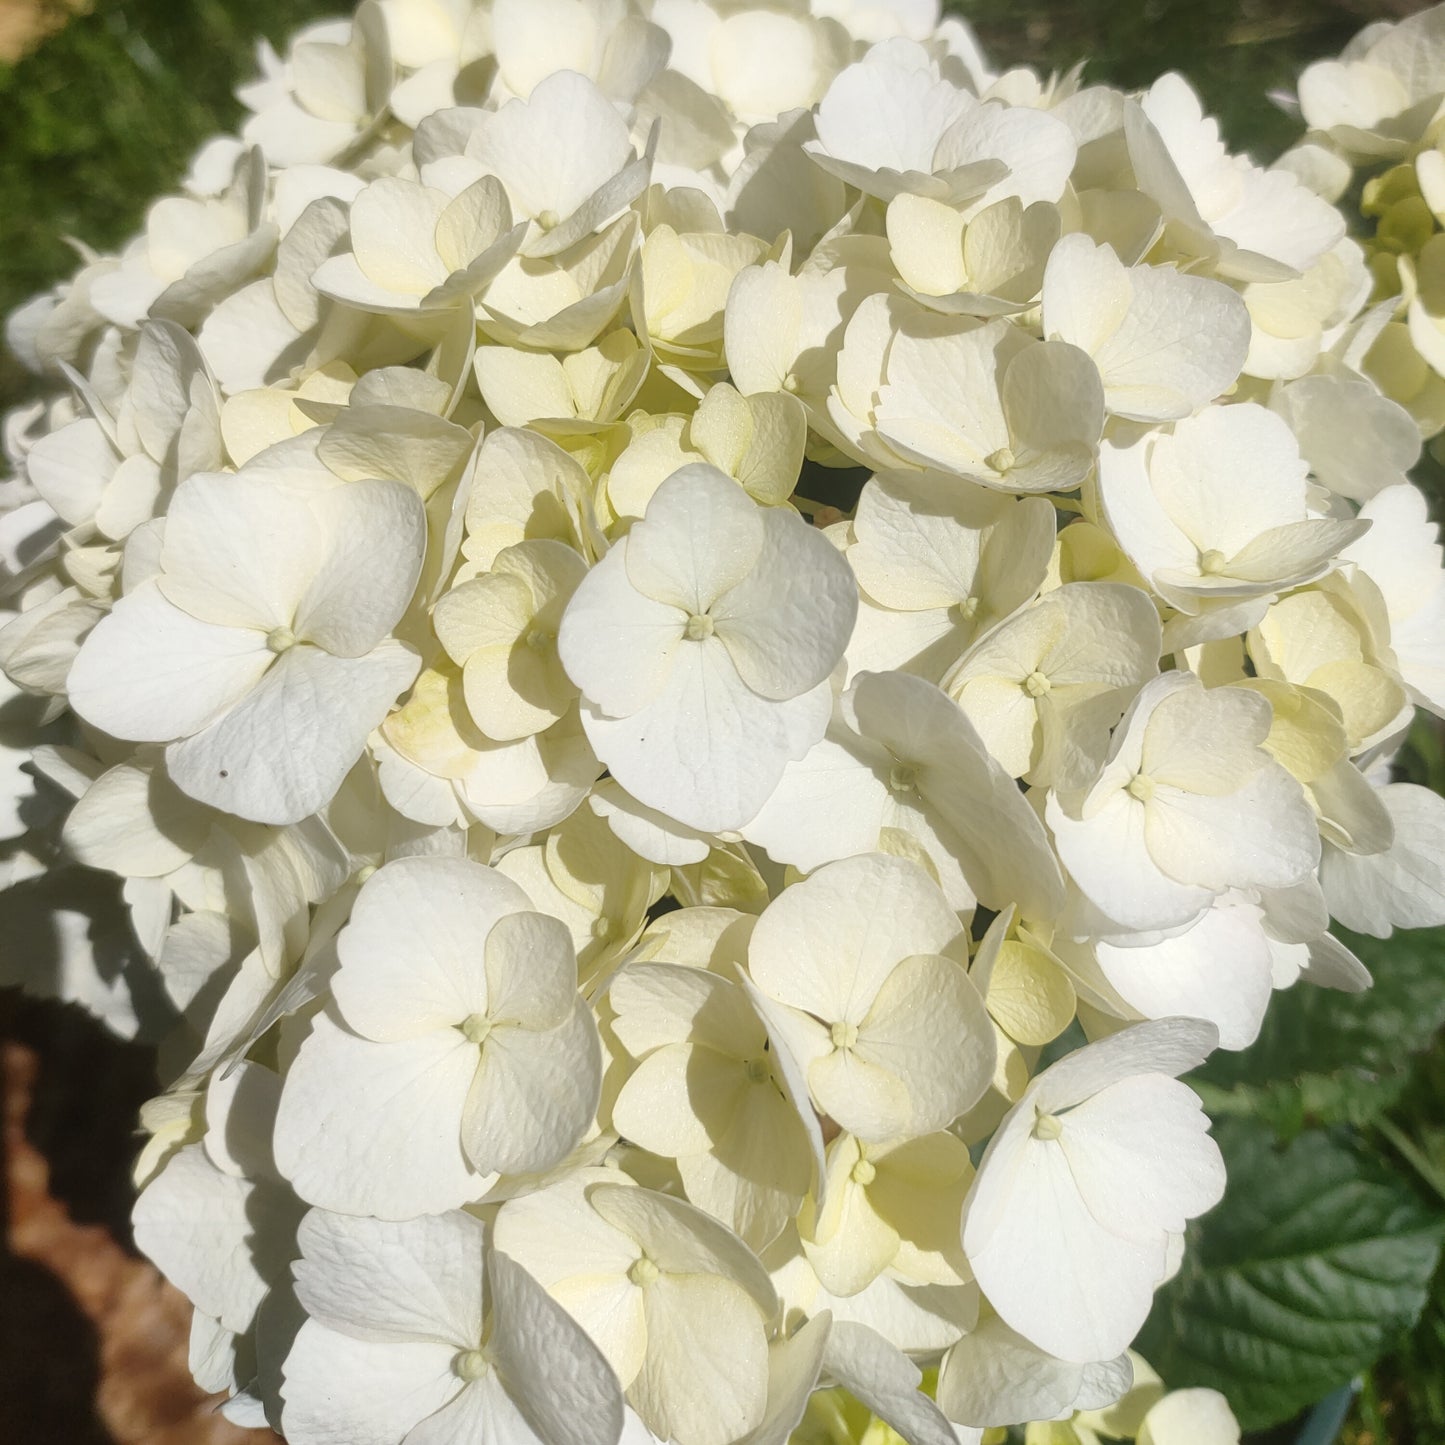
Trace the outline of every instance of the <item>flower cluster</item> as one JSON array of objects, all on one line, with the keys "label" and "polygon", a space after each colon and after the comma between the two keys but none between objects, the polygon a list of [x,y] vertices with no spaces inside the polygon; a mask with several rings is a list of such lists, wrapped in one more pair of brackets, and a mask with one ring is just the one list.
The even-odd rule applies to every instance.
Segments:
[{"label": "flower cluster", "polygon": [[[1121,1398],[1106,1406],[1076,1409],[1071,1415],[1028,1423],[1022,1445],[1104,1445],[1105,1441],[1133,1440],[1138,1445],[1240,1445],[1241,1430],[1225,1398],[1214,1390],[1195,1388],[1167,1391],[1156,1372],[1140,1355],[1129,1353],[1134,1382]],[[904,1445],[903,1437],[881,1417],[875,1415],[839,1387],[813,1393],[790,1445]],[[984,1430],[981,1445],[1006,1445],[1011,1433],[1001,1426]],[[925,1388],[932,1389],[935,1372],[928,1371]]]},{"label": "flower cluster", "polygon": [[1322,196],[1337,201],[1347,196],[1368,234],[1363,243],[1373,279],[1372,306],[1360,327],[1359,365],[1385,393],[1408,410],[1427,438],[1445,430],[1445,170],[1445,6],[1438,5],[1395,23],[1382,22],[1366,27],[1337,59],[1318,62],[1305,69],[1298,86],[1298,105],[1309,132],[1282,161]]},{"label": "flower cluster", "polygon": [[66,388],[10,419],[2,559],[6,879],[33,919],[33,978],[160,1039],[171,1086],[147,1107],[135,1239],[196,1305],[191,1367],[239,1423],[273,1423],[296,1445],[434,1445],[493,1438],[557,1445],[782,1445],[817,1388],[839,1385],[913,1445],[957,1445],[1002,1425],[1059,1420],[1151,1441],[1233,1437],[1211,1398],[1110,1416],[1134,1376],[1128,1347],[1225,1175],[1186,1071],[1255,1037],[1273,989],[1369,983],[1329,919],[1372,934],[1445,920],[1445,804],[1388,771],[1417,704],[1445,712],[1445,572],[1412,467],[1422,432],[1372,378],[1371,268],[1337,211],[1298,175],[1232,155],[1180,76],[1137,94],[987,66],[966,27],[919,0],[364,0],[353,20],[305,29],[247,90],[243,132],[211,142],[134,241],[11,318],[11,345]]}]

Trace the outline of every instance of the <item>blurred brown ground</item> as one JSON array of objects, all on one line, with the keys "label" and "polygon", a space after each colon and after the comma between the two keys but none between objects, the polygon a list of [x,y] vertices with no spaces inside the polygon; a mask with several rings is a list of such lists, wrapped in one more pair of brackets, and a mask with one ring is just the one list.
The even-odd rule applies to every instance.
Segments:
[{"label": "blurred brown ground", "polygon": [[6,1445],[276,1445],[276,1435],[232,1427],[192,1381],[186,1364],[190,1306],[156,1271],[124,1246],[129,1197],[124,1162],[133,1150],[135,1109],[149,1087],[149,1053],[117,1043],[74,1009],[20,1000],[0,993],[0,1087],[3,1099],[4,1251],[0,1255],[0,1440]]},{"label": "blurred brown ground", "polygon": [[90,0],[0,0],[0,62],[13,62],[32,49],[47,35],[64,25],[70,14],[90,9]]}]

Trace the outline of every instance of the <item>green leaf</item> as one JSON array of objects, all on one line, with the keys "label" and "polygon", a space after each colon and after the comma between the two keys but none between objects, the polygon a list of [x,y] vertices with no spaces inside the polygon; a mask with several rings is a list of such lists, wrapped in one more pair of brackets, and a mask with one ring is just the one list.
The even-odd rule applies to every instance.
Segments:
[{"label": "green leaf", "polygon": [[1218,1131],[1230,1182],[1222,1205],[1191,1228],[1188,1251],[1180,1274],[1161,1290],[1137,1347],[1173,1388],[1204,1385],[1222,1391],[1247,1430],[1281,1423],[1371,1365],[1420,1315],[1438,1259],[1445,1218],[1406,1180],[1344,1136],[1313,1130],[1282,1147],[1263,1128],[1232,1120]]},{"label": "green leaf", "polygon": [[1192,1078],[1213,1118],[1240,1116],[1261,1120],[1285,1138],[1310,1124],[1366,1123],[1392,1107],[1405,1083],[1411,1055],[1425,1049],[1445,1022],[1445,928],[1400,932],[1385,942],[1339,930],[1339,937],[1360,956],[1375,978],[1374,987],[1362,995],[1341,994],[1302,982],[1273,999],[1258,1041],[1241,1052],[1218,1051]]}]

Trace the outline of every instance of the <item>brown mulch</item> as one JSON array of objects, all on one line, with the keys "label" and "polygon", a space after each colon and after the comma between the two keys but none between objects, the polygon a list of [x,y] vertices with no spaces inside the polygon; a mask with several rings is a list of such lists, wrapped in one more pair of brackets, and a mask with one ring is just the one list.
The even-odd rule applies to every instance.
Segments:
[{"label": "brown mulch", "polygon": [[7,1445],[279,1445],[276,1435],[231,1426],[191,1380],[186,1363],[190,1305],[149,1263],[129,1250],[124,1217],[129,1205],[124,1160],[135,1150],[134,1110],[149,1088],[147,1052],[118,1044],[71,1008],[23,1003],[0,996],[0,1090],[3,1094],[3,1189],[4,1249],[0,1254],[0,1440]]}]

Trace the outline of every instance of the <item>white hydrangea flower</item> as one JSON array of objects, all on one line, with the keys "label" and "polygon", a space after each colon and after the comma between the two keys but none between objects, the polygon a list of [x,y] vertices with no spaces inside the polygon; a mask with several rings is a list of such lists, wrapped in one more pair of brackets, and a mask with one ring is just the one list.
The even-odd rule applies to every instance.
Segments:
[{"label": "white hydrangea flower", "polygon": [[1181,1233],[1186,1222],[1216,1204],[1223,1193],[1224,1169],[1197,1096],[1175,1076],[1200,1063],[1216,1042],[1211,1025],[1174,1019],[1136,1026],[1068,1056],[1038,1076],[992,1138],[964,1208],[963,1246],[977,1282],[1001,1318],[1024,1339],[1065,1361],[1087,1364],[1121,1354],[1148,1313],[1154,1290],[1166,1277],[1170,1236]]},{"label": "white hydrangea flower", "polygon": [[1125,447],[1105,442],[1099,468],[1100,495],[1110,527],[1139,570],[1161,596],[1182,612],[1197,613],[1206,603],[1235,602],[1288,589],[1322,576],[1345,547],[1366,530],[1362,523],[1313,515],[1308,504],[1305,463],[1289,427],[1275,414],[1250,402],[1208,409]]},{"label": "white hydrangea flower", "polygon": [[832,78],[851,56],[851,38],[835,20],[815,18],[807,7],[749,3],[716,5],[703,0],[652,0],[651,17],[672,39],[669,66],[722,103],[728,113],[744,125],[774,118],[793,109],[811,107],[823,94]]},{"label": "white hydrangea flower", "polygon": [[173,322],[147,322],[142,326],[136,346],[130,382],[117,417],[96,403],[99,415],[84,416],[37,439],[25,456],[25,473],[38,494],[79,537],[92,527],[107,541],[121,541],[165,507],[178,482],[198,472],[213,472],[224,464],[219,394],[194,338]]},{"label": "white hydrangea flower", "polygon": [[795,1216],[809,1185],[813,1161],[805,1125],[776,1077],[765,1030],[738,983],[701,968],[676,963],[630,962],[613,978],[607,995],[615,1015],[610,1028],[638,1063],[611,1105],[612,1126],[623,1138],[658,1155],[675,1159],[689,1200],[727,1224],[755,1249],[764,1249]]},{"label": "white hydrangea flower", "polygon": [[494,1227],[496,1248],[515,1259],[576,1319],[608,1360],[634,1409],[653,1433],[684,1445],[710,1445],[739,1439],[763,1423],[768,1383],[767,1331],[778,1307],[773,1287],[757,1258],[731,1231],[691,1205],[638,1186],[608,1170],[580,1170],[561,1183],[505,1204]]},{"label": "white hydrangea flower", "polygon": [[276,1172],[270,1140],[281,1082],[275,1073],[259,1065],[243,1062],[227,1081],[212,1083],[203,1107],[207,1127],[204,1138],[181,1143],[146,1184],[135,1206],[134,1225],[137,1242],[203,1315],[229,1334],[239,1334],[251,1328],[270,1288],[285,1276],[292,1235],[303,1208]]},{"label": "white hydrangea flower", "polygon": [[856,1295],[887,1269],[891,1276],[919,1285],[960,1286],[971,1280],[958,1239],[957,1223],[962,1201],[973,1179],[973,1169],[965,1146],[952,1133],[940,1132],[873,1146],[843,1132],[828,1146],[826,1177],[798,1217],[803,1250],[824,1288],[840,1296]]},{"label": "white hydrangea flower", "polygon": [[691,418],[664,416],[652,427],[635,424],[632,440],[612,464],[606,479],[606,502],[618,518],[640,518],[657,487],[675,471],[693,462],[707,462],[741,482],[745,491],[763,506],[787,502],[796,485],[807,439],[807,418],[797,399],[782,392],[766,392],[746,397],[726,382],[709,387]]},{"label": "white hydrangea flower", "polygon": [[1064,341],[1037,341],[1001,319],[981,325],[923,314],[899,317],[887,297],[877,295],[859,307],[848,327],[828,415],[842,436],[871,461],[895,467],[904,462],[945,472],[982,485],[1015,492],[1065,491],[1079,484],[1092,466],[1103,423],[1103,393],[1099,373],[1086,353]]},{"label": "white hydrangea flower", "polygon": [[972,488],[938,472],[884,473],[871,477],[860,495],[846,556],[859,583],[860,614],[846,653],[850,674],[860,670],[900,670],[939,681],[975,639],[1033,599],[1046,578],[1054,546],[1056,520],[1051,508],[1039,498],[1012,499],[984,488]]},{"label": "white hydrangea flower", "polygon": [[1361,33],[1338,60],[1320,60],[1305,68],[1298,85],[1301,111],[1311,130],[1323,132],[1352,158],[1374,160],[1408,154],[1424,135],[1438,111],[1440,94],[1445,93],[1445,72],[1441,66],[1441,32],[1445,21],[1438,5],[1392,24],[1383,22]]},{"label": "white hydrangea flower", "polygon": [[1307,269],[1342,238],[1345,223],[1336,209],[1307,189],[1286,169],[1263,170],[1244,157],[1230,156],[1219,136],[1218,122],[1206,117],[1196,94],[1182,77],[1171,73],[1156,81],[1140,102],[1126,102],[1124,130],[1139,189],[1156,202],[1182,250],[1211,264],[1222,276],[1248,281],[1286,279]]},{"label": "white hydrangea flower", "polygon": [[1008,774],[1065,790],[1092,774],[1106,751],[1109,733],[1138,688],[1156,674],[1162,644],[1157,612],[1147,595],[1136,588],[1101,582],[1080,582],[1057,587],[982,638],[944,678],[942,686],[955,700]]},{"label": "white hydrangea flower", "polygon": [[556,71],[569,70],[593,80],[611,99],[622,102],[634,100],[667,60],[668,38],[659,25],[646,21],[632,0],[511,0],[494,0],[490,16],[491,42],[502,83],[511,93],[526,99],[540,82]]},{"label": "white hydrangea flower", "polygon": [[488,1248],[483,1222],[460,1212],[394,1223],[311,1211],[300,1224],[300,1258],[294,1266],[297,1295],[307,1315],[282,1367],[283,1427],[297,1445],[400,1440],[416,1445],[450,1445],[493,1435],[540,1445],[616,1444],[623,1427],[623,1410],[617,1381],[594,1344],[523,1268],[499,1250]]},{"label": "white hydrangea flower", "polygon": [[412,596],[422,561],[426,522],[415,491],[394,482],[297,485],[258,471],[240,480],[223,474],[197,474],[179,486],[169,508],[154,575],[119,600],[84,643],[70,673],[69,692],[80,715],[114,736],[167,743],[167,765],[180,788],[199,800],[261,822],[297,822],[329,800],[364,746],[366,736],[417,673],[415,652],[389,635]]},{"label": "white hydrangea flower", "polygon": [[[886,202],[903,193],[943,200],[974,200],[1009,171],[1002,157],[970,155],[956,137],[956,125],[980,107],[974,95],[942,77],[938,63],[923,45],[901,39],[872,46],[863,58],[835,76],[817,109],[817,139],[805,142],[803,148],[824,170]],[[883,113],[890,121],[884,128],[872,119]]]},{"label": "white hydrangea flower", "polygon": [[316,289],[326,296],[365,311],[403,314],[444,313],[450,306],[470,306],[521,245],[525,232],[512,224],[512,210],[500,181],[486,174],[456,193],[399,177],[384,177],[372,182],[350,203],[348,249],[323,261],[311,279]]},{"label": "white hydrangea flower", "polygon": [[[747,821],[767,797],[788,760],[802,755],[825,731],[830,704],[827,677],[841,657],[856,609],[856,589],[843,558],[795,516],[780,509],[759,510],[736,483],[711,467],[695,464],[676,473],[655,492],[645,515],[579,585],[563,619],[558,642],[563,665],[582,693],[584,727],[598,755],[632,796],[687,825],[712,830],[735,828]],[[711,524],[707,546],[700,549],[695,528],[703,515]]]},{"label": "white hydrangea flower", "polygon": [[965,912],[980,900],[990,908],[1017,901],[1031,917],[1052,918],[1063,901],[1060,878],[1037,818],[967,719],[939,690],[920,679],[897,673],[859,673],[843,697],[830,733],[802,759],[788,765],[771,799],[742,832],[776,859],[811,871],[823,863],[878,850],[887,842],[917,847],[954,907]]},{"label": "white hydrangea flower", "polygon": [[1105,407],[1115,415],[1142,422],[1160,422],[1189,416],[1230,389],[1245,361],[1251,331],[1247,310],[1237,294],[1224,284],[1161,267],[1125,267],[1109,245],[1094,246],[1086,235],[1074,235],[1061,240],[1050,255],[1043,279],[1043,327],[1045,335],[1078,346],[1092,357],[1102,376]]},{"label": "white hydrangea flower", "polygon": [[535,85],[526,99],[517,96],[493,112],[443,112],[436,121],[461,130],[462,148],[456,157],[435,145],[431,168],[436,174],[495,177],[509,198],[512,211],[530,222],[521,250],[525,257],[557,256],[616,219],[641,192],[647,183],[649,160],[636,156],[625,120],[591,80],[573,71],[561,68]]},{"label": "white hydrangea flower", "polygon": [[1270,728],[1270,708],[1260,695],[1232,686],[1208,690],[1191,674],[1169,671],[1144,686],[1115,732],[1109,755],[1092,782],[1070,794],[1050,793],[1045,812],[1064,866],[1091,904],[1121,932],[1179,928],[1197,918],[1219,894],[1232,887],[1288,888],[1308,876],[1318,864],[1320,843],[1315,817],[1298,783],[1260,747]]},{"label": "white hydrangea flower", "polygon": [[502,549],[487,572],[445,593],[433,612],[434,627],[453,661],[462,667],[463,692],[473,720],[489,738],[504,742],[534,735],[565,717],[578,693],[562,669],[557,653],[557,633],[568,602],[587,571],[585,560],[569,546],[540,538]]},{"label": "white hydrangea flower", "polygon": [[1397,783],[1381,787],[1380,798],[1391,818],[1393,838],[1388,848],[1375,854],[1360,855],[1326,845],[1322,859],[1320,876],[1331,913],[1347,927],[1379,937],[1388,937],[1394,927],[1433,927],[1445,921],[1445,896],[1434,864],[1445,833],[1445,805],[1437,794],[1415,784]]},{"label": "white hydrangea flower", "polygon": [[[804,147],[817,163],[851,184],[887,202],[904,193],[964,203],[972,213],[1012,197],[1024,206],[1060,200],[1076,157],[1076,144],[1068,126],[1044,110],[980,100],[940,76],[939,67],[921,46],[903,39],[875,45],[863,60],[838,75],[817,111],[818,141]],[[881,113],[890,117],[887,129],[867,124],[867,117]]]},{"label": "white hydrangea flower", "polygon": [[264,41],[258,48],[262,77],[238,89],[238,97],[251,113],[241,132],[248,143],[261,147],[271,164],[285,168],[335,161],[384,109],[394,73],[385,14],[376,3],[359,6],[354,22],[322,20],[295,33],[284,60]]},{"label": "white hydrangea flower", "polygon": [[524,833],[557,825],[576,810],[602,771],[574,712],[547,729],[508,743],[487,739],[469,718],[459,669],[437,668],[421,672],[405,705],[391,713],[369,740],[382,794],[395,810],[418,824],[467,827],[472,821],[504,833]]},{"label": "white hydrangea flower", "polygon": [[1248,653],[1259,677],[1321,692],[1342,726],[1349,751],[1354,755],[1396,734],[1408,720],[1409,703],[1403,682],[1387,661],[1389,618],[1377,588],[1335,573],[1316,586],[1295,591],[1270,605],[1246,635]]},{"label": "white hydrangea flower", "polygon": [[1441,571],[1441,552],[1423,494],[1409,483],[1383,489],[1360,507],[1360,519],[1370,522],[1370,530],[1343,550],[1341,558],[1356,565],[1378,589],[1388,618],[1388,642],[1396,670],[1416,702],[1438,714],[1445,709],[1445,672],[1441,672],[1445,641],[1445,580]]},{"label": "white hydrangea flower", "polygon": [[167,197],[155,203],[147,215],[146,232],[128,246],[115,269],[97,277],[88,290],[90,303],[101,316],[121,327],[135,328],[147,317],[172,320],[189,327],[201,320],[211,306],[253,278],[271,258],[280,233],[275,223],[264,218],[265,166],[258,151],[247,152],[238,162],[234,180],[223,195],[215,198]]},{"label": "white hydrangea flower", "polygon": [[893,279],[887,257],[871,237],[839,238],[832,256],[820,257],[818,253],[797,275],[775,260],[741,271],[730,289],[724,317],[725,352],[733,384],[745,395],[782,390],[796,396],[808,406],[813,427],[830,414],[829,394],[837,375],[837,349],[849,320],[865,301],[886,291]]},{"label": "white hydrangea flower", "polygon": [[[529,898],[511,881],[466,859],[417,858],[392,861],[365,884],[337,945],[341,966],[332,983],[336,1012],[317,1015],[288,1072],[276,1128],[277,1163],[304,1199],[333,1211],[398,1218],[450,1209],[479,1196],[500,1173],[539,1172],[563,1159],[592,1124],[600,1089],[600,1052],[594,1020],[576,990],[576,962],[571,940],[560,922],[532,911]],[[393,1166],[379,1172],[377,1150],[384,1150]]]},{"label": "white hydrangea flower", "polygon": [[[879,854],[867,854],[829,864],[770,904],[754,931],[748,951],[748,973],[774,1045],[791,1060],[817,1110],[868,1143],[926,1134],[947,1126],[981,1097],[993,1068],[993,1037],[982,1002],[957,955],[961,925],[940,890],[916,863]],[[868,923],[884,916],[894,921],[885,933]],[[947,1051],[930,1044],[930,1036],[950,1038]]]}]

